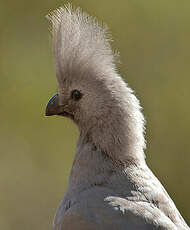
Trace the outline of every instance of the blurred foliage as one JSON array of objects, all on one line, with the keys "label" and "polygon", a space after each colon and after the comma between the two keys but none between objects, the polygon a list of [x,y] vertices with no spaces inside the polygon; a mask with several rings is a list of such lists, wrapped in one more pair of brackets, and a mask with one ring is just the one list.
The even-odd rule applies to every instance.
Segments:
[{"label": "blurred foliage", "polygon": [[[44,1],[40,0],[26,1],[22,0],[12,1],[0,0],[0,109],[0,225],[0,229],[7,230],[26,230],[39,229],[44,230],[51,229],[52,220],[59,202],[64,193],[68,179],[69,172],[71,167],[77,138],[77,129],[72,122],[66,119],[57,117],[45,118],[44,113],[45,106],[50,96],[56,92],[57,86],[55,78],[55,71],[53,66],[50,37],[48,29],[49,25],[44,16],[50,11],[62,5],[68,1],[50,0]],[[190,59],[190,0],[170,0],[148,1],[128,0],[124,1],[104,0],[89,1],[73,0],[72,2],[75,6],[79,6],[92,15],[108,24],[115,40],[113,47],[121,52],[121,64],[119,68],[120,73],[124,76],[129,84],[135,91],[143,106],[143,111],[147,120],[147,147],[146,154],[148,163],[167,189],[186,221],[190,224],[190,218],[188,211],[190,206],[189,191],[190,193],[189,167],[190,157],[189,153],[190,145],[189,137],[190,123],[190,109],[189,105],[190,89],[189,67]]]}]

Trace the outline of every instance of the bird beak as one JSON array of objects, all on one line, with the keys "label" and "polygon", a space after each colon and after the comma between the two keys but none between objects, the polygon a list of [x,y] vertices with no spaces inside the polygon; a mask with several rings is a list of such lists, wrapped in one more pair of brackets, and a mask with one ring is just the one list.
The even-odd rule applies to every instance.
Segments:
[{"label": "bird beak", "polygon": [[46,107],[45,115],[47,116],[58,115],[62,113],[63,111],[63,107],[59,105],[59,96],[58,94],[54,94],[56,95],[52,96],[48,103]]}]

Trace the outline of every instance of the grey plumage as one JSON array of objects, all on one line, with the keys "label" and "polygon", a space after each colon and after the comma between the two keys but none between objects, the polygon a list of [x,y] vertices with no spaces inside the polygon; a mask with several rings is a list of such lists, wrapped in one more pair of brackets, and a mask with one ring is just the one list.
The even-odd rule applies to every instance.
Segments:
[{"label": "grey plumage", "polygon": [[[96,20],[84,13],[79,9],[74,10],[69,5],[55,11],[48,16],[52,23],[54,59],[58,84],[58,92],[47,105],[46,115],[59,115],[71,118],[77,125],[79,129],[79,137],[74,161],[69,180],[67,190],[55,216],[53,230],[72,230],[76,229],[87,230],[104,229],[117,230],[128,229],[132,230],[141,229],[152,230],[156,229],[165,230],[189,229],[164,188],[146,165],[144,154],[145,143],[144,136],[144,120],[139,103],[133,92],[117,73],[116,64],[116,56],[110,47],[110,37],[105,26],[99,25]],[[77,95],[73,98],[74,90]]]}]

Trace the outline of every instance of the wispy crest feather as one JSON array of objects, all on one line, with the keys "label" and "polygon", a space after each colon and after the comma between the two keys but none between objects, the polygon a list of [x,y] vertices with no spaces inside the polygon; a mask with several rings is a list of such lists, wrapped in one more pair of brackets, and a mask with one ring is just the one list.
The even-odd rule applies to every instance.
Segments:
[{"label": "wispy crest feather", "polygon": [[115,69],[115,55],[112,50],[110,44],[111,38],[108,32],[107,26],[101,26],[96,20],[85,13],[79,8],[73,9],[71,4],[69,4],[56,10],[49,14],[47,17],[52,23],[53,46],[54,54],[54,60],[58,77],[62,77],[63,78],[71,75],[73,71],[77,71],[77,74],[84,74],[84,72],[89,72],[89,70],[95,72],[100,72],[107,69],[108,71]]}]

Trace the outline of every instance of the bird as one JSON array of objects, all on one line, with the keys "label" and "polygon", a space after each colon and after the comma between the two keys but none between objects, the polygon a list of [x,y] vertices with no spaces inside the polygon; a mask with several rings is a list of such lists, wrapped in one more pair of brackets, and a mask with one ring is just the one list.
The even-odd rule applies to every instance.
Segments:
[{"label": "bird", "polygon": [[66,191],[54,217],[53,230],[171,230],[185,230],[190,229],[163,186],[146,164],[145,155],[146,142],[145,137],[145,121],[140,103],[134,92],[117,71],[118,53],[114,51],[111,46],[112,39],[108,27],[79,8],[75,8],[70,4],[58,8],[46,16],[51,23],[51,29],[53,44],[53,53],[55,69],[58,86],[58,92],[52,96],[46,107],[45,116],[56,115],[69,118],[77,125],[79,133],[74,160],[72,166]]}]

